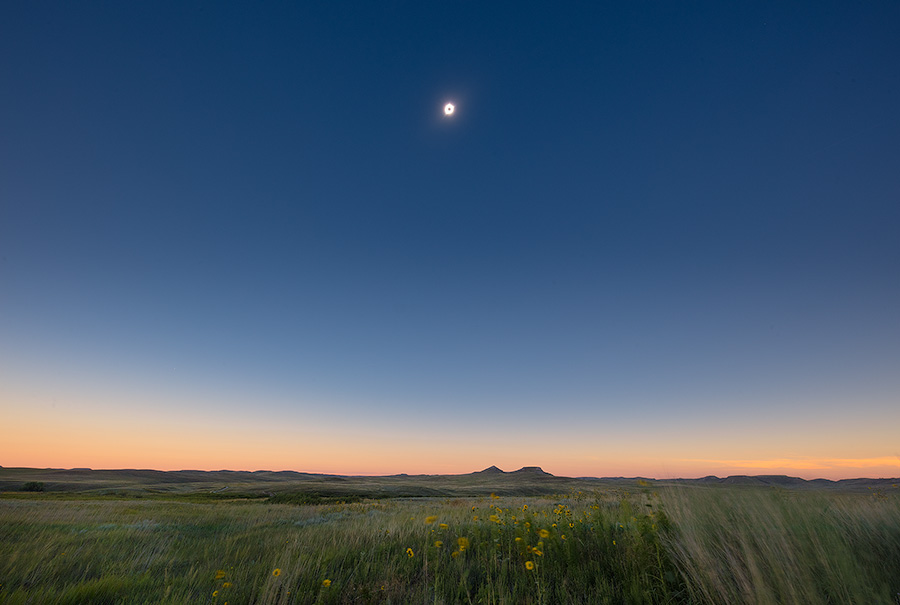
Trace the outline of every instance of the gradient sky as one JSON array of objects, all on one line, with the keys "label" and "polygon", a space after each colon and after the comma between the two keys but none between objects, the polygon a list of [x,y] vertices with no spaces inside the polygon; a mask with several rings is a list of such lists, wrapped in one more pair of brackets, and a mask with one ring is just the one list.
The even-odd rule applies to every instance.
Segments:
[{"label": "gradient sky", "polygon": [[[805,477],[900,477],[900,5],[896,2],[444,2],[90,2],[6,2],[0,12],[0,464],[5,466],[278,469],[349,474],[446,473],[537,465],[558,475],[659,477],[782,473]],[[448,99],[458,106],[451,120],[441,114]]]}]

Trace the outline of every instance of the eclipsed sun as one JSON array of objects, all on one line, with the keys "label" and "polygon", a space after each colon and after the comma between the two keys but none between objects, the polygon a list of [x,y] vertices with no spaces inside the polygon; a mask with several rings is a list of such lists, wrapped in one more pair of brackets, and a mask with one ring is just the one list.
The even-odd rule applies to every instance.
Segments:
[{"label": "eclipsed sun", "polygon": [[452,103],[448,102],[444,107],[444,115],[448,117],[453,115],[455,111],[455,105]]}]

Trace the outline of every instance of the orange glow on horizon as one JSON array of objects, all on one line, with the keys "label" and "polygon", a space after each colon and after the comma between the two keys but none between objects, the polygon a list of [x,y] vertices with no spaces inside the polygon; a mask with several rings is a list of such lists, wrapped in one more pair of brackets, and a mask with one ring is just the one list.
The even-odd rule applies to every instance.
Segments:
[{"label": "orange glow on horizon", "polygon": [[416,475],[467,474],[495,465],[508,472],[527,466],[538,466],[557,476],[572,477],[586,476],[603,477],[693,478],[707,476],[786,474],[806,479],[891,478],[900,477],[900,457],[888,456],[861,458],[788,458],[723,460],[709,459],[684,459],[667,462],[645,458],[628,463],[614,460],[578,461],[556,459],[547,455],[500,455],[496,452],[477,450],[455,457],[423,450],[411,455],[409,451],[351,451],[321,443],[302,449],[293,444],[277,443],[238,450],[218,447],[209,440],[195,441],[188,446],[174,442],[152,444],[150,440],[109,439],[105,441],[87,440],[80,443],[60,443],[58,448],[49,448],[7,439],[0,453],[5,467],[122,469],[131,468],[166,470],[287,470],[325,474],[375,476],[402,474]]},{"label": "orange glow on horizon", "polygon": [[[559,434],[550,434],[534,423],[504,423],[501,415],[475,422],[387,415],[375,408],[341,408],[313,400],[308,406],[295,409],[281,408],[266,416],[251,406],[223,406],[211,401],[182,401],[160,407],[150,396],[120,406],[118,396],[80,396],[55,406],[51,393],[43,396],[12,391],[0,399],[17,400],[18,406],[8,406],[0,430],[0,465],[11,467],[183,470],[282,470],[343,475],[466,474],[494,465],[508,472],[535,465],[556,476],[678,478],[751,474],[785,474],[810,479],[900,477],[900,460],[885,437],[835,440],[827,447],[822,441],[792,437],[761,442],[753,432],[735,435],[699,426],[681,432],[660,430],[638,437],[626,431],[610,431],[600,440],[602,425],[588,422]],[[342,409],[342,414],[324,411]]]},{"label": "orange glow on horizon", "polygon": [[866,471],[875,471],[883,477],[893,477],[900,476],[900,456],[879,456],[881,457],[841,458],[787,458],[720,460],[712,459],[693,459],[680,461],[713,468],[712,475],[727,470],[729,474],[797,474],[804,478],[852,478],[870,476]]}]

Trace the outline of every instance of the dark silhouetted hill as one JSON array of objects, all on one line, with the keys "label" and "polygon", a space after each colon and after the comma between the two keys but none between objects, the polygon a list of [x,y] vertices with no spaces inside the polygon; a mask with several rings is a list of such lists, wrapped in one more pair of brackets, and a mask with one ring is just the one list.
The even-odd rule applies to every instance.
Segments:
[{"label": "dark silhouetted hill", "polygon": [[507,474],[496,466],[491,466],[481,471],[478,471],[471,474],[476,475],[502,475]]},{"label": "dark silhouetted hill", "polygon": [[555,476],[544,471],[541,467],[535,466],[528,466],[512,472],[511,475],[519,475],[538,476],[553,477]]},{"label": "dark silhouetted hill", "polygon": [[723,478],[708,476],[700,478],[659,480],[636,477],[583,477],[575,478],[556,476],[537,466],[524,467],[507,473],[494,465],[480,471],[457,475],[435,475],[347,476],[284,471],[205,471],[197,470],[163,471],[148,469],[123,469],[119,470],[0,468],[0,492],[17,492],[30,482],[44,483],[44,492],[145,497],[194,496],[215,497],[272,497],[276,495],[297,495],[301,498],[357,498],[484,496],[493,493],[501,495],[547,495],[609,488],[638,489],[676,485],[701,487],[776,488],[793,490],[814,489],[852,491],[864,491],[869,489],[896,490],[900,479],[848,479],[836,481],[821,479],[808,480],[784,475],[735,475]]}]

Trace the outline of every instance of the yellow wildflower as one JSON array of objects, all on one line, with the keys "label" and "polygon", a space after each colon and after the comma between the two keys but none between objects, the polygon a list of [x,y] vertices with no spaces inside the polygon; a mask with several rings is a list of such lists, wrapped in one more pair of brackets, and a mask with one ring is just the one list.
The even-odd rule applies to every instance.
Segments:
[{"label": "yellow wildflower", "polygon": [[216,581],[225,577],[226,573],[224,570],[217,570],[215,576]]},{"label": "yellow wildflower", "polygon": [[515,540],[515,542],[522,542],[523,540],[524,539],[520,537],[516,537]]},{"label": "yellow wildflower", "polygon": [[443,542],[439,540],[438,540],[434,542],[434,546],[437,548],[441,548],[443,546]]},{"label": "yellow wildflower", "polygon": [[542,538],[548,538],[550,534],[548,530],[544,529],[540,529],[542,530],[539,530],[539,536]]},{"label": "yellow wildflower", "polygon": [[460,552],[459,551],[455,551],[451,553],[451,557],[455,559],[456,558],[459,556]]},{"label": "yellow wildflower", "polygon": [[409,558],[415,557],[414,556],[414,552],[411,548],[407,548],[406,553]]},{"label": "yellow wildflower", "polygon": [[227,588],[231,587],[232,583],[230,582],[224,582],[223,584],[223,588]]},{"label": "yellow wildflower", "polygon": [[218,590],[214,590],[212,594],[213,598],[216,598],[218,595]]},{"label": "yellow wildflower", "polygon": [[328,586],[329,588],[332,582],[330,579],[324,579],[322,583],[322,586],[327,588]]},{"label": "yellow wildflower", "polygon": [[536,548],[532,550],[532,553],[537,556],[542,556],[543,554],[544,553],[540,550]]},{"label": "yellow wildflower", "polygon": [[529,570],[533,570],[534,568],[534,563],[531,561],[526,561],[525,564],[526,569]]},{"label": "yellow wildflower", "polygon": [[490,497],[493,499],[499,499],[499,495],[498,497],[495,493],[491,493]]},{"label": "yellow wildflower", "polygon": [[561,540],[566,540],[566,535],[564,534],[561,535]]},{"label": "yellow wildflower", "polygon": [[528,507],[527,503],[526,505],[525,503],[522,508],[523,511],[527,511]]},{"label": "yellow wildflower", "polygon": [[277,568],[273,570],[272,574],[274,577],[278,577],[281,573],[281,569],[279,568]]},{"label": "yellow wildflower", "polygon": [[438,524],[440,529],[445,530],[449,528],[449,525],[445,523]]},{"label": "yellow wildflower", "polygon": [[500,521],[499,517],[496,515],[490,515],[489,520],[496,523],[499,523]]},{"label": "yellow wildflower", "polygon": [[458,547],[459,545],[459,550],[462,551],[466,550],[469,546],[469,542],[468,538],[464,537],[460,537],[457,539]]}]

